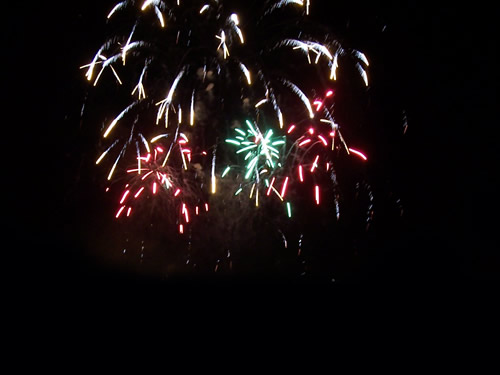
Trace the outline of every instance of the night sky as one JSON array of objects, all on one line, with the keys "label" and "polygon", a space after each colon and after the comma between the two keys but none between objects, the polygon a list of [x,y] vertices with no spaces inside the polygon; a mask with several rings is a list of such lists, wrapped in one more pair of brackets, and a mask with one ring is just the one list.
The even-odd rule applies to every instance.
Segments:
[{"label": "night sky", "polygon": [[[436,5],[419,1],[388,2],[346,2],[327,11],[315,0],[313,15],[369,57],[371,64],[368,112],[373,120],[366,131],[369,146],[377,157],[372,167],[375,184],[401,197],[405,215],[398,220],[386,218],[393,230],[382,230],[379,238],[345,268],[335,268],[337,274],[304,280],[299,277],[246,274],[245,281],[314,282],[331,285],[331,277],[338,277],[337,283],[351,283],[392,285],[430,283],[466,283],[481,280],[498,280],[498,240],[491,235],[497,225],[497,153],[496,124],[490,112],[496,103],[496,71],[492,66],[497,51],[493,36],[496,25],[492,20],[491,2],[461,5],[443,1]],[[14,258],[15,280],[45,280],[51,288],[97,285],[104,283],[166,283],[145,273],[133,274],[110,265],[97,254],[106,243],[97,227],[112,214],[88,168],[89,160],[95,160],[92,124],[80,122],[80,111],[88,88],[81,65],[88,63],[103,40],[106,15],[114,1],[71,1],[15,5],[9,10],[6,31],[2,33],[4,76],[5,113],[3,127],[9,131],[3,138],[8,150],[4,158],[4,199],[14,219],[7,218],[8,251]],[[227,285],[235,280],[234,276],[215,280]],[[409,127],[403,136],[404,113]]]}]

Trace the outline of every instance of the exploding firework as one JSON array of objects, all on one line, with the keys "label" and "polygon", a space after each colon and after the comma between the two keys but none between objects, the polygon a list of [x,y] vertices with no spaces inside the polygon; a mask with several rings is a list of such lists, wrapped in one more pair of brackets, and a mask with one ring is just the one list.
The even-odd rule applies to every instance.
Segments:
[{"label": "exploding firework", "polygon": [[[155,127],[174,128],[176,133],[180,131],[195,133],[193,138],[208,147],[215,145],[220,134],[220,115],[224,118],[244,109],[256,116],[271,111],[282,129],[285,123],[284,110],[278,97],[287,93],[294,95],[304,106],[310,118],[314,117],[313,106],[305,93],[290,79],[275,72],[285,68],[273,54],[276,50],[297,51],[306,56],[308,64],[328,66],[330,79],[336,79],[339,57],[348,55],[355,58],[362,77],[368,83],[364,66],[369,65],[366,57],[359,51],[345,49],[336,41],[326,37],[323,43],[304,33],[299,27],[285,28],[278,38],[269,38],[270,22],[266,23],[267,19],[274,17],[281,8],[293,7],[307,15],[310,7],[309,1],[276,1],[268,4],[257,21],[258,27],[250,29],[251,40],[247,41],[238,15],[221,1],[201,2],[170,2],[159,1],[122,1],[112,8],[107,17],[110,24],[115,25],[121,17],[125,20],[98,50],[90,63],[84,66],[86,78],[96,86],[104,75],[111,75],[125,92],[129,92],[132,98],[104,128],[102,138],[111,143],[98,160],[112,158],[107,176],[108,180],[112,179],[120,163],[128,164],[130,157],[129,145],[145,145],[144,139],[154,131]],[[216,114],[209,117],[207,107],[214,107]],[[128,32],[124,32],[126,22],[130,23]],[[231,107],[235,97],[241,98]],[[154,120],[148,115],[155,111]],[[145,148],[136,153],[148,152]],[[199,117],[201,124],[195,127]]]},{"label": "exploding firework", "polygon": [[171,212],[170,218],[177,218],[180,233],[184,231],[185,226],[189,224],[192,217],[197,216],[202,212],[208,211],[208,202],[201,200],[207,193],[202,189],[205,178],[200,164],[194,161],[204,159],[208,153],[204,152],[194,156],[189,146],[189,140],[185,134],[180,133],[177,139],[173,139],[170,143],[166,143],[169,134],[162,134],[155,137],[149,142],[144,142],[149,153],[137,156],[137,163],[133,168],[127,169],[126,182],[119,199],[119,207],[115,217],[125,216],[130,217],[132,212],[136,208],[144,210],[148,205],[143,201],[151,201],[150,208],[162,212]]},{"label": "exploding firework", "polygon": [[[253,206],[255,212],[266,201],[280,203],[282,215],[291,219],[299,195],[303,193],[315,207],[333,201],[335,217],[339,221],[341,202],[339,183],[337,179],[337,160],[344,155],[364,163],[368,157],[363,151],[348,143],[333,113],[334,89],[338,74],[339,65],[344,59],[351,60],[360,74],[360,84],[368,86],[368,60],[362,52],[344,47],[337,39],[316,29],[308,20],[311,5],[309,1],[293,0],[266,1],[263,7],[241,16],[231,6],[231,1],[201,1],[125,0],[112,7],[106,17],[111,34],[84,67],[87,80],[95,87],[110,79],[116,83],[117,95],[110,103],[111,118],[104,121],[100,142],[104,147],[95,163],[105,169],[106,185],[119,189],[115,216],[117,220],[126,220],[139,212],[147,214],[153,210],[170,216],[181,234],[190,233],[198,216],[221,215],[235,221]],[[373,197],[369,184],[363,183],[356,187],[370,196],[368,215],[373,216]],[[287,248],[289,243],[283,230],[279,229],[280,237]],[[242,196],[253,204],[241,205]],[[326,94],[319,96],[310,93],[322,91]],[[234,248],[223,241],[221,247]],[[239,211],[229,213],[230,206]],[[239,203],[228,203],[231,198]]]}]

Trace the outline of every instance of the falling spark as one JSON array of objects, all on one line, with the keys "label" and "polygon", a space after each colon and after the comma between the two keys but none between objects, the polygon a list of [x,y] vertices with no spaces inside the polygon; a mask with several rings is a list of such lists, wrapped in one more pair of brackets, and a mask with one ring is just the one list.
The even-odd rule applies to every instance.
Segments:
[{"label": "falling spark", "polygon": [[119,217],[124,209],[125,209],[125,206],[122,206],[118,211],[115,217],[118,218],[119,218]]},{"label": "falling spark", "polygon": [[123,204],[127,197],[130,192],[129,190],[126,190],[122,196],[122,197],[119,203],[122,204]]},{"label": "falling spark", "polygon": [[349,151],[357,155],[362,158],[362,159],[366,161],[367,159],[367,158],[364,154],[357,150],[350,148],[349,147]]},{"label": "falling spark", "polygon": [[286,177],[282,187],[281,194],[280,194],[284,199],[285,195],[287,186],[289,178],[287,177]]},{"label": "falling spark", "polygon": [[216,192],[216,179],[215,172],[216,154],[216,147],[213,152],[212,166],[211,179],[211,190],[212,194],[215,194]]},{"label": "falling spark", "polygon": [[194,99],[195,93],[193,89],[191,100],[190,117],[190,125],[193,126],[194,124],[195,117],[194,104]]}]

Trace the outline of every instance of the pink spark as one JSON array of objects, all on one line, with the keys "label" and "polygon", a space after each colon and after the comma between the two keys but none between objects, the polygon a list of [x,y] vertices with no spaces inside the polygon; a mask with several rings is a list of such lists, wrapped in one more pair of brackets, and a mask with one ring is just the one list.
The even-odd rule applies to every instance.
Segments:
[{"label": "pink spark", "polygon": [[189,216],[187,208],[185,203],[182,203],[182,209],[181,213],[185,215],[186,224],[187,223],[189,223]]},{"label": "pink spark", "polygon": [[325,95],[327,96],[325,97],[329,97],[333,95],[334,94],[333,90],[328,90]]},{"label": "pink spark", "polygon": [[267,191],[266,195],[269,196],[275,180],[275,178],[274,176],[269,187]]},{"label": "pink spark", "polygon": [[318,165],[317,164],[319,157],[319,155],[317,155],[314,161],[310,171],[313,172],[314,172],[315,169]]},{"label": "pink spark", "polygon": [[205,208],[208,213],[209,209],[208,203],[205,203]]},{"label": "pink spark", "polygon": [[145,180],[147,177],[153,173],[153,171],[151,171],[149,172],[142,177],[141,180]]},{"label": "pink spark", "polygon": [[364,154],[357,150],[350,148],[349,147],[349,151],[357,155],[362,158],[362,159],[366,161],[367,159],[367,158]]},{"label": "pink spark", "polygon": [[153,194],[156,194],[157,190],[157,183],[155,182],[153,182],[153,188],[152,186]]},{"label": "pink spark", "polygon": [[304,181],[303,176],[303,169],[302,165],[299,165],[299,178],[302,183]]},{"label": "pink spark", "polygon": [[122,196],[122,197],[119,203],[122,204],[123,204],[123,203],[130,192],[129,190],[126,190]]},{"label": "pink spark", "polygon": [[317,185],[315,185],[315,196],[316,204],[319,205],[320,203],[320,197],[319,186]]},{"label": "pink spark", "polygon": [[195,210],[196,215],[200,214],[199,213],[199,207],[197,206],[196,205]]},{"label": "pink spark", "polygon": [[115,217],[118,218],[122,212],[124,210],[125,206],[122,206],[118,211]]},{"label": "pink spark", "polygon": [[314,134],[314,130],[311,126],[308,130],[309,134],[312,135]]},{"label": "pink spark", "polygon": [[141,187],[138,192],[133,196],[136,198],[138,198],[140,194],[141,194],[144,189],[144,187]]},{"label": "pink spark", "polygon": [[181,190],[179,189],[177,189],[174,194],[175,198],[176,197],[180,194]]},{"label": "pink spark", "polygon": [[157,146],[159,147],[156,147],[156,149],[159,153],[163,153],[164,151],[161,147]]},{"label": "pink spark", "polygon": [[303,140],[305,141],[300,142],[298,146],[301,147],[306,144],[310,143],[311,141],[312,140],[308,138],[308,139]]},{"label": "pink spark", "polygon": [[179,231],[182,235],[184,233],[184,229],[182,224],[180,224],[179,227]]},{"label": "pink spark", "polygon": [[315,100],[313,104],[317,106],[316,109],[316,111],[319,111],[323,104],[323,102],[319,100]]},{"label": "pink spark", "polygon": [[290,178],[286,177],[282,187],[281,193],[281,197],[284,198],[286,191],[288,180]]},{"label": "pink spark", "polygon": [[132,209],[132,207],[129,207],[127,211],[127,215],[125,216],[129,217]]},{"label": "pink spark", "polygon": [[291,125],[289,128],[287,133],[289,134],[295,129],[295,125]]},{"label": "pink spark", "polygon": [[327,146],[327,142],[325,138],[321,135],[318,135],[318,137],[322,142],[325,146]]}]

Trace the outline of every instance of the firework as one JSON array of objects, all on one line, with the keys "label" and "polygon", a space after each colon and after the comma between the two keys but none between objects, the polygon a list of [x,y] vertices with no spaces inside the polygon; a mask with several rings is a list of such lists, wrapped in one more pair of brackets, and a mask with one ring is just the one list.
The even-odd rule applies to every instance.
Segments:
[{"label": "firework", "polygon": [[279,173],[282,166],[281,161],[282,148],[286,141],[284,136],[274,136],[274,131],[271,129],[262,132],[257,124],[250,121],[246,120],[247,129],[243,130],[239,128],[235,128],[236,137],[232,138],[226,139],[226,143],[236,146],[235,154],[244,162],[242,168],[227,166],[222,174],[222,179],[231,169],[235,169],[240,173],[242,170],[243,180],[234,195],[239,195],[245,188],[249,188],[250,192],[250,198],[255,197],[255,205],[258,206],[259,196],[264,190],[266,197],[270,195],[272,190],[282,201],[284,196],[287,182],[286,178],[282,183],[283,187],[280,192],[274,187],[278,185]]},{"label": "firework", "polygon": [[[335,168],[340,151],[365,162],[367,155],[355,146],[348,145],[333,115],[334,90],[329,88],[321,98],[311,95],[296,72],[296,63],[303,64],[309,85],[329,79],[334,85],[342,59],[349,58],[353,61],[364,83],[368,85],[367,68],[370,62],[362,52],[347,48],[328,35],[318,36],[301,27],[310,12],[311,1],[280,0],[268,2],[256,18],[248,14],[240,15],[226,7],[229,1],[184,1],[170,2],[159,0],[127,1],[114,5],[106,16],[112,33],[96,52],[90,62],[83,66],[87,80],[94,86],[101,85],[104,80],[114,82],[120,92],[108,113],[113,115],[103,123],[101,144],[105,147],[96,159],[96,164],[106,169],[107,186],[115,183],[120,189],[115,217],[119,220],[128,218],[149,206],[174,217],[179,233],[184,234],[195,217],[208,210],[210,201],[222,193],[221,184],[232,184],[231,197],[246,195],[259,208],[259,202],[272,200],[281,203],[285,217],[294,218],[297,185],[308,186],[310,201],[317,207],[327,201],[323,195],[333,191],[336,217],[340,211],[338,184]],[[285,8],[295,11],[300,17],[289,21],[275,22]],[[232,134],[228,135],[228,122],[244,119],[243,125],[233,126]],[[293,55],[289,62],[279,54]]]}]

